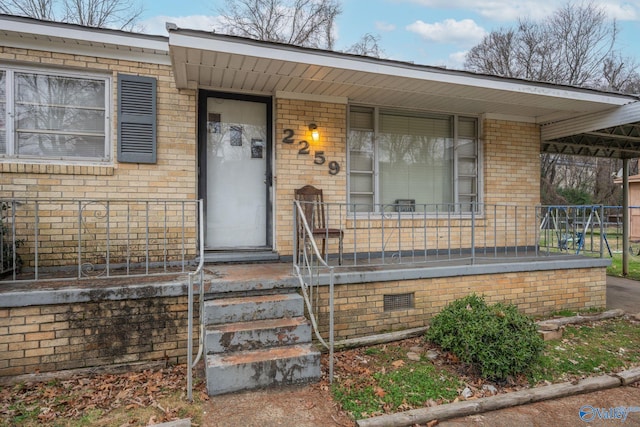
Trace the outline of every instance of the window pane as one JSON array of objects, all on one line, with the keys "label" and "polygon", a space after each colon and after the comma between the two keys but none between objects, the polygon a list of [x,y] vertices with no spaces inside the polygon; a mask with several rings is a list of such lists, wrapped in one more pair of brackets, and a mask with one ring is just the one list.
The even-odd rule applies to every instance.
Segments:
[{"label": "window pane", "polygon": [[373,113],[373,109],[369,108],[353,107],[350,112],[350,128],[353,129],[369,130],[373,130],[374,126]]},{"label": "window pane", "polygon": [[475,140],[463,139],[458,139],[457,151],[459,156],[470,157],[476,157],[476,149],[477,145]]},{"label": "window pane", "polygon": [[350,204],[351,202],[351,212],[371,212],[374,210],[373,205],[373,195],[351,195]]},{"label": "window pane", "polygon": [[48,157],[69,157],[100,158],[104,158],[104,137],[98,137],[78,136],[58,134],[36,133],[16,132],[17,137],[16,150],[16,154],[21,155]]},{"label": "window pane", "polygon": [[356,174],[352,173],[350,178],[351,192],[354,193],[369,192],[373,193],[373,176],[370,174]]},{"label": "window pane", "polygon": [[16,98],[16,103],[30,103],[44,105],[74,106],[87,108],[104,109],[105,95],[105,86],[104,81],[38,74],[16,73],[15,76]]},{"label": "window pane", "polygon": [[[370,131],[351,130],[349,134],[350,176],[349,185],[350,199],[351,203],[355,203],[362,204],[362,206],[352,206],[352,211],[370,211],[373,207],[373,196],[374,180],[373,176],[374,164],[374,160],[373,141],[374,133]],[[355,193],[371,193],[364,195]],[[351,117],[353,121],[354,116],[352,113]]]},{"label": "window pane", "polygon": [[417,210],[421,210],[420,204],[449,203],[453,201],[453,147],[451,119],[439,117],[422,117],[402,116],[397,113],[391,114],[383,113],[380,119],[382,131],[379,136],[379,175],[380,203],[392,204],[399,199],[415,200]]},{"label": "window pane", "polygon": [[465,118],[461,117],[458,121],[458,138],[470,138],[475,139],[477,136],[477,120],[474,118]]},{"label": "window pane", "polygon": [[0,154],[6,154],[7,150],[6,145],[6,71],[0,69]]},{"label": "window pane", "polygon": [[105,122],[104,111],[88,110],[69,107],[68,108],[55,106],[53,107],[34,105],[16,104],[16,130],[34,129],[41,130],[60,131],[68,133],[91,133],[103,136],[104,132]]},{"label": "window pane", "polygon": [[476,173],[476,164],[475,159],[460,159],[458,163],[459,171],[458,169],[458,174],[467,175],[475,175]]},{"label": "window pane", "polygon": [[15,73],[15,96],[16,154],[49,157],[62,157],[103,158],[105,154],[105,81],[26,73]]},{"label": "window pane", "polygon": [[473,195],[476,193],[475,182],[475,178],[465,177],[460,177],[458,184],[458,190],[460,195]]}]

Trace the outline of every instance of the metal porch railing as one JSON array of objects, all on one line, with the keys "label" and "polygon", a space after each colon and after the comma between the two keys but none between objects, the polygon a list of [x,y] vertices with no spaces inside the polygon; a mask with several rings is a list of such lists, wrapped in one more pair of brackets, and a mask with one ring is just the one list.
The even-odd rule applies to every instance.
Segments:
[{"label": "metal porch railing", "polygon": [[184,273],[194,270],[198,251],[198,213],[200,200],[104,200],[72,199],[0,199],[2,217],[0,234],[2,274],[3,280],[14,281],[88,279]]},{"label": "metal porch railing", "polygon": [[[334,267],[328,265],[319,250],[301,204],[308,202],[294,201],[293,220],[295,225],[293,238],[294,248],[293,266],[295,275],[298,279],[307,310],[316,338],[329,352],[329,381],[333,381],[334,362],[333,358],[334,350]],[[320,274],[323,269],[328,272],[329,280],[328,305],[328,321],[329,325],[328,338],[323,338],[319,330],[318,319],[321,309],[325,306],[319,302],[320,293],[318,289]]]},{"label": "metal porch railing", "polygon": [[[540,250],[548,254],[558,253],[595,255],[600,257],[613,255],[622,252],[625,246],[631,247],[634,242],[623,242],[622,235],[622,207],[618,206],[588,205],[555,205],[540,207]],[[630,207],[629,211],[631,218],[640,214],[640,207]]]},{"label": "metal porch railing", "polygon": [[[187,398],[192,403],[193,399],[192,391],[193,387],[193,370],[203,355],[204,351],[205,330],[204,315],[204,272],[203,268],[204,264],[204,209],[203,200],[198,201],[198,232],[199,252],[200,256],[198,265],[195,271],[189,273],[188,282],[188,337],[187,360]],[[199,329],[198,350],[195,360],[193,357],[193,327],[194,285],[197,285],[199,290]]]},{"label": "metal porch railing", "polygon": [[[331,246],[323,256],[324,261],[337,268],[400,266],[417,266],[452,262],[467,264],[515,261],[519,259],[572,254],[599,256],[609,255],[605,244],[612,242],[604,238],[600,244],[600,226],[603,216],[602,207],[589,207],[589,211],[573,206],[562,207],[565,211],[577,216],[566,223],[572,226],[571,234],[582,239],[579,243],[580,250],[558,250],[557,239],[549,231],[548,225],[543,224],[549,213],[549,206],[530,206],[503,204],[395,204],[363,205],[339,203],[324,203],[322,207],[327,229],[340,229],[343,233],[343,263],[338,265],[338,239],[327,239],[327,245]],[[323,239],[316,232],[316,240]]]}]

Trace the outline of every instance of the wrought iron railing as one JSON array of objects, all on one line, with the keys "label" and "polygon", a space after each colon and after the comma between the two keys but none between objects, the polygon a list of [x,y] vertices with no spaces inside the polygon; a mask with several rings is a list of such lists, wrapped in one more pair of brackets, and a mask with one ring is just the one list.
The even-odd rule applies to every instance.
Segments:
[{"label": "wrought iron railing", "polygon": [[[318,340],[329,352],[329,379],[332,383],[334,362],[333,358],[334,348],[334,267],[328,265],[319,250],[309,223],[305,217],[305,213],[300,201],[294,201],[294,234],[293,238],[294,246],[294,253],[293,262],[294,272],[299,281],[300,287],[315,335]],[[327,338],[322,337],[319,329],[318,320],[321,310],[327,306],[320,303],[320,294],[319,289],[322,270],[327,271],[329,280],[328,287],[328,319],[329,329]]]},{"label": "wrought iron railing", "polygon": [[[325,248],[322,258],[329,264],[337,268],[407,265],[416,266],[451,262],[466,264],[501,262],[526,258],[574,254],[585,254],[599,256],[609,255],[607,234],[599,232],[603,216],[610,212],[599,206],[584,207],[574,206],[553,207],[500,204],[436,204],[430,205],[404,204],[361,205],[338,203],[316,203],[316,209],[303,209],[306,214],[323,215],[325,235],[317,230],[312,230],[316,242]],[[571,227],[562,233],[559,220],[554,230],[549,218],[551,208],[573,215],[562,223]],[[568,239],[571,245],[559,246],[558,239]],[[337,236],[336,229],[341,231],[342,242],[330,236]],[[317,224],[317,220],[307,218],[307,222]]]},{"label": "wrought iron railing", "polygon": [[198,254],[198,213],[200,201],[194,200],[122,200],[52,199],[6,199],[0,201],[2,212],[0,239],[3,280],[15,281],[38,280],[58,280],[119,277],[184,273],[194,270]]},{"label": "wrought iron railing", "polygon": [[[540,251],[548,253],[582,254],[600,256],[612,256],[617,253],[621,253],[625,246],[630,247],[640,236],[632,237],[632,241],[624,243],[623,238],[622,222],[623,216],[621,206],[584,205],[555,205],[541,207],[539,211],[540,225]],[[630,217],[640,216],[640,207],[629,207]]]}]

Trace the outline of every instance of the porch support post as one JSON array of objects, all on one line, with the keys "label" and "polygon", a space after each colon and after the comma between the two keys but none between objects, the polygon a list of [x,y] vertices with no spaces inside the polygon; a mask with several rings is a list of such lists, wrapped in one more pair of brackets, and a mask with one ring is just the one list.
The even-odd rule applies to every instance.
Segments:
[{"label": "porch support post", "polygon": [[629,209],[629,158],[623,158],[623,189],[622,212],[623,231],[622,272],[623,276],[628,276],[629,260],[629,238],[630,234]]}]

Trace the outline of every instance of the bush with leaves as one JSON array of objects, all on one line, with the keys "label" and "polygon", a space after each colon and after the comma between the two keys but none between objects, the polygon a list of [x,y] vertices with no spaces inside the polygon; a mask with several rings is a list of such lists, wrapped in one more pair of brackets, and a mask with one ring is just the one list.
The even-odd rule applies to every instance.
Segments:
[{"label": "bush with leaves", "polygon": [[543,341],[538,335],[536,326],[531,318],[519,312],[515,305],[498,303],[488,306],[483,297],[472,294],[448,305],[432,319],[430,327],[426,334],[426,339],[439,345],[444,350],[452,352],[463,362],[472,364],[483,377],[496,380],[505,380],[508,376],[525,373],[538,361],[543,349]]}]

